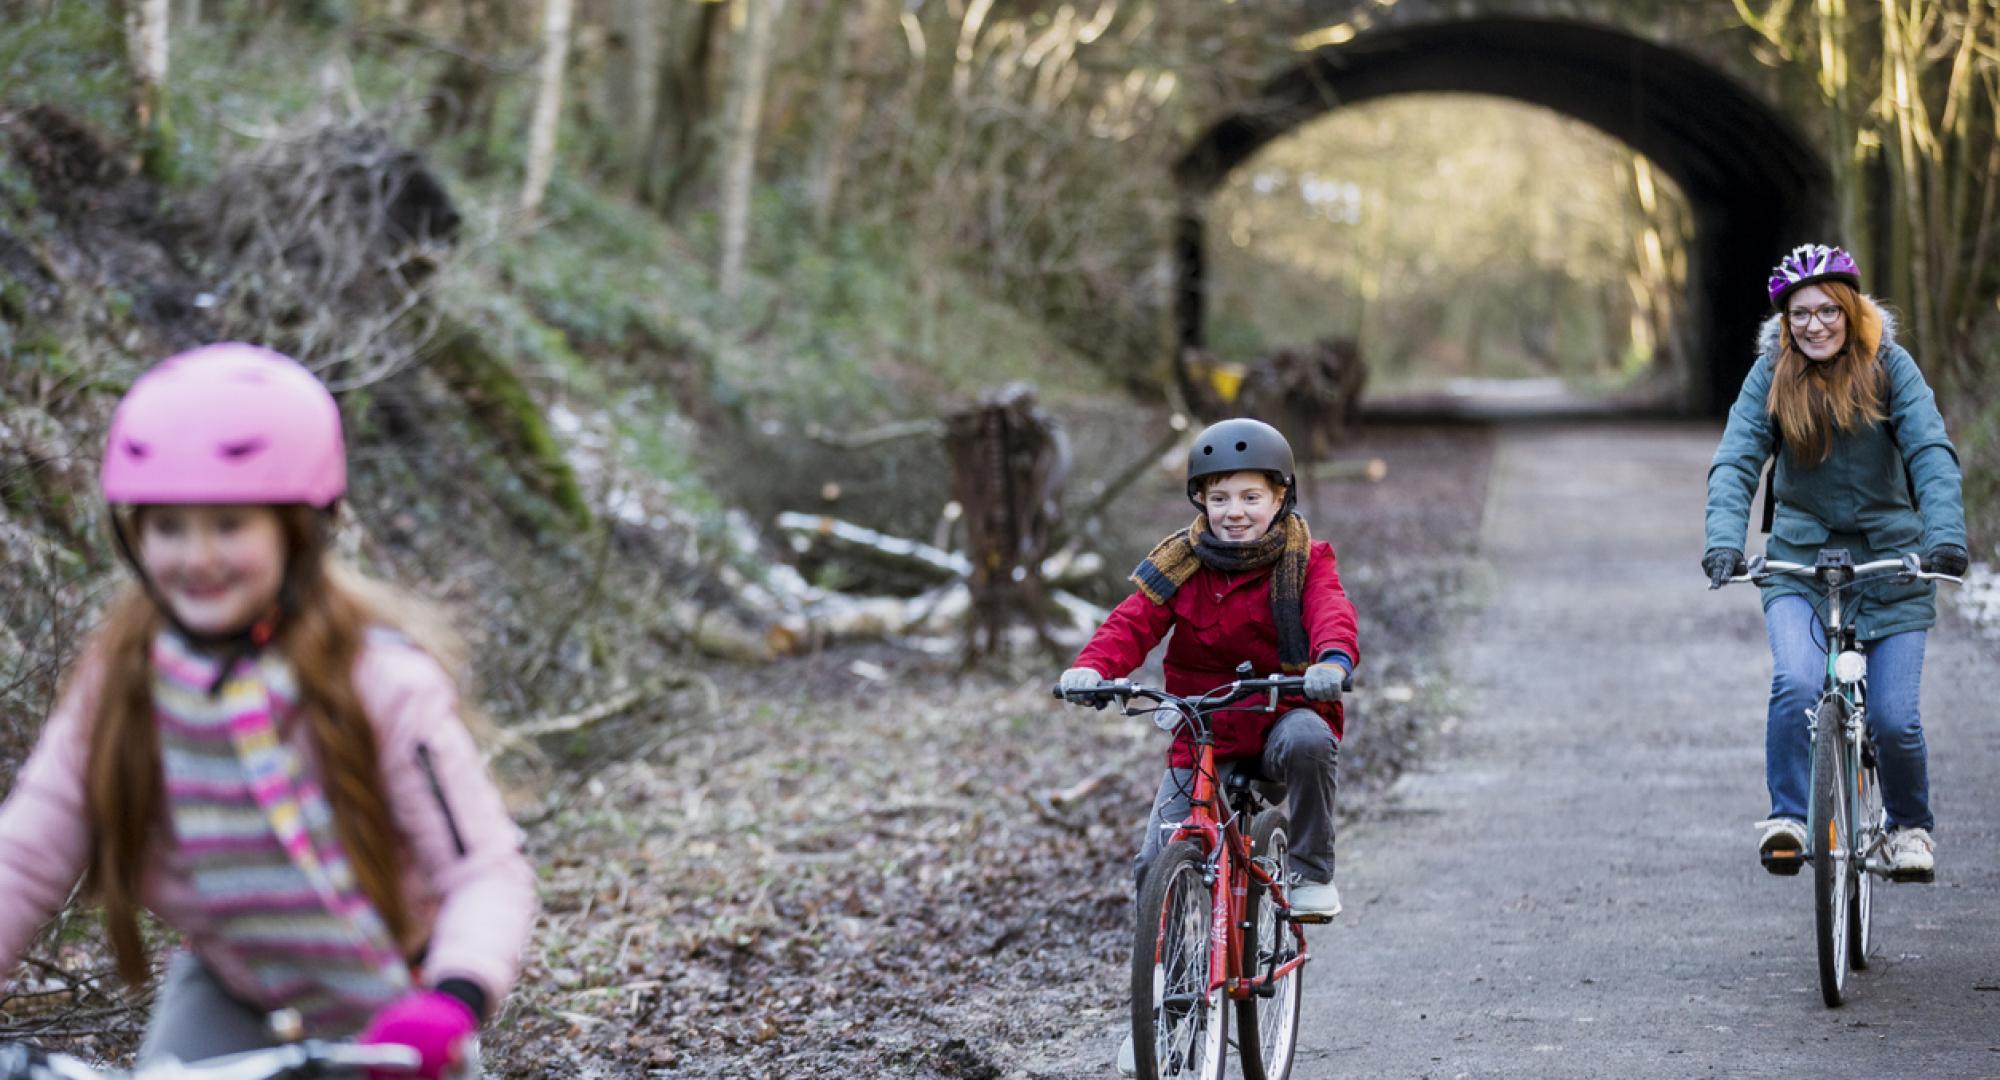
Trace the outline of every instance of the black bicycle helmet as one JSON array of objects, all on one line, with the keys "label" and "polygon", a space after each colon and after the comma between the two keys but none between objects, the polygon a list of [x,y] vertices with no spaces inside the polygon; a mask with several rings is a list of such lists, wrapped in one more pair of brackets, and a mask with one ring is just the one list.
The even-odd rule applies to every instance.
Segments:
[{"label": "black bicycle helmet", "polygon": [[1295,469],[1293,452],[1283,434],[1267,423],[1246,417],[1229,419],[1211,425],[1198,435],[1190,447],[1186,475],[1188,498],[1198,508],[1205,509],[1200,498],[1199,483],[1203,478],[1243,471],[1256,471],[1273,474],[1285,489],[1288,506],[1294,489]]}]

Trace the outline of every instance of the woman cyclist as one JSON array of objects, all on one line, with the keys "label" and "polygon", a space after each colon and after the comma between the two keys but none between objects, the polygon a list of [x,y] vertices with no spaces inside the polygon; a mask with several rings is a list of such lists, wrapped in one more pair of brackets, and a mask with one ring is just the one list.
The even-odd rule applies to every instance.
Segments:
[{"label": "woman cyclist", "polygon": [[[1713,587],[1746,570],[1743,548],[1752,496],[1767,460],[1777,458],[1769,497],[1774,504],[1767,554],[1774,559],[1811,565],[1822,548],[1846,548],[1857,564],[1922,550],[1926,570],[1959,576],[1968,565],[1960,465],[1929,386],[1909,353],[1895,342],[1893,316],[1860,290],[1859,271],[1847,251],[1806,244],[1787,255],[1772,271],[1767,291],[1777,313],[1763,325],[1759,354],[1731,411],[1708,475],[1704,569]],[[1934,874],[1935,848],[1918,693],[1927,631],[1936,618],[1932,583],[1881,582],[1855,593],[1850,614],[1866,655],[1870,694],[1868,719],[1877,752],[1889,833],[1885,856],[1893,878],[1928,881]],[[1804,861],[1811,740],[1805,714],[1821,692],[1827,645],[1809,581],[1782,574],[1762,584],[1762,599],[1774,670],[1767,715],[1766,766],[1771,816],[1758,824],[1760,860],[1772,874],[1796,874]]]},{"label": "woman cyclist", "polygon": [[[1334,804],[1342,686],[1359,659],[1355,611],[1341,587],[1332,545],[1313,540],[1306,523],[1294,510],[1294,454],[1280,431],[1255,419],[1231,419],[1211,426],[1197,436],[1189,452],[1185,490],[1200,513],[1189,526],[1163,539],[1131,575],[1138,590],[1119,604],[1060,678],[1061,690],[1088,689],[1134,670],[1171,630],[1164,662],[1165,687],[1171,693],[1194,696],[1230,682],[1246,660],[1255,672],[1303,674],[1305,699],[1285,699],[1279,712],[1221,711],[1212,718],[1217,759],[1247,759],[1288,788],[1292,864],[1299,879],[1288,895],[1295,914],[1331,918],[1342,909],[1334,877]],[[1195,754],[1192,739],[1183,732],[1173,743],[1148,821],[1138,863],[1140,876],[1190,809]],[[1119,1052],[1120,1071],[1132,1071],[1133,1050],[1129,1034]]]},{"label": "woman cyclist", "polygon": [[473,1036],[509,989],[536,907],[533,875],[500,798],[460,717],[453,678],[402,632],[385,590],[331,564],[326,542],[346,473],[340,418],[331,394],[298,363],[259,347],[224,343],[161,362],[135,382],[113,416],[100,482],[134,580],[93,636],[0,813],[0,962],[10,966],[81,875],[99,904],[122,977],[136,986],[149,977],[137,915],[142,905],[184,935],[188,948],[169,963],[139,1051],[140,1064],[203,1058],[275,1045],[265,1017],[281,1007],[300,1013],[308,1034],[404,1044],[421,1050],[426,1075],[473,1070]]}]

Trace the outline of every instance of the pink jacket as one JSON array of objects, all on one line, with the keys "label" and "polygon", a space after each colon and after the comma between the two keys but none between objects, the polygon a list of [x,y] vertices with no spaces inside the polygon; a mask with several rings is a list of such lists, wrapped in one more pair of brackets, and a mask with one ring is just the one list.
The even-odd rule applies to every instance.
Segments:
[{"label": "pink jacket", "polygon": [[[512,822],[458,713],[455,683],[426,653],[397,639],[372,635],[354,669],[356,686],[375,731],[389,803],[409,854],[403,889],[415,924],[429,932],[420,975],[430,985],[449,977],[466,978],[481,987],[494,1010],[512,986],[537,908],[534,874],[522,852],[520,831]],[[63,903],[86,867],[91,841],[85,810],[87,744],[102,672],[88,659],[52,715],[0,811],[0,963],[10,968],[42,924]],[[171,835],[163,833],[164,844],[155,849],[142,886],[142,902],[164,922],[184,933],[191,947],[233,992],[254,1001],[253,983],[219,951],[204,947],[207,929],[188,880],[173,868]],[[301,724],[287,734],[309,762]]]}]

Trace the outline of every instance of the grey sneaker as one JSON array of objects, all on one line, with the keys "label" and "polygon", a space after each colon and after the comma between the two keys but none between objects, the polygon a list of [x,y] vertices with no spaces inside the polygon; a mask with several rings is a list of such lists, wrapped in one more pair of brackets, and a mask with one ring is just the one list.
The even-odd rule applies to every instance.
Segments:
[{"label": "grey sneaker", "polygon": [[1787,876],[1797,875],[1806,860],[1807,833],[1803,822],[1792,818],[1773,818],[1756,823],[1762,831],[1759,843],[1759,857],[1765,868],[1773,874]]},{"label": "grey sneaker", "polygon": [[1342,912],[1342,904],[1338,888],[1332,881],[1316,882],[1298,879],[1289,892],[1292,918],[1304,921],[1328,921]]},{"label": "grey sneaker", "polygon": [[1935,842],[1926,829],[1919,827],[1894,829],[1889,834],[1884,851],[1890,878],[1899,881],[1927,882],[1935,880]]},{"label": "grey sneaker", "polygon": [[1128,1032],[1123,1038],[1118,1050],[1116,1060],[1116,1066],[1118,1073],[1122,1076],[1136,1076],[1136,1054],[1133,1036]]}]

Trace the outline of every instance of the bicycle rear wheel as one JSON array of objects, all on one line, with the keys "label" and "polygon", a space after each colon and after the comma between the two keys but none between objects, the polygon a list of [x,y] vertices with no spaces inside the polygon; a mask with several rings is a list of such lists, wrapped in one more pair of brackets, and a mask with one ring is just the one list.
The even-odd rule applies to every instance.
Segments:
[{"label": "bicycle rear wheel", "polygon": [[1859,852],[1861,861],[1855,868],[1849,920],[1849,959],[1853,970],[1865,970],[1869,962],[1869,952],[1872,946],[1872,899],[1874,875],[1868,872],[1866,861],[1873,853],[1886,830],[1886,819],[1871,747],[1864,751],[1861,767],[1857,775],[1859,811],[1854,849]]},{"label": "bicycle rear wheel", "polygon": [[1145,876],[1137,909],[1132,964],[1132,1020],[1137,1076],[1145,1080],[1220,1080],[1224,1055],[1226,1016],[1223,1006],[1225,996],[1220,986],[1210,990],[1212,894],[1203,879],[1204,859],[1198,844],[1183,840],[1163,850]]},{"label": "bicycle rear wheel", "polygon": [[[1237,1002],[1238,1046],[1244,1080],[1287,1080],[1293,1060],[1302,999],[1302,967],[1273,982],[1271,997],[1253,995]],[[1243,949],[1245,977],[1261,975],[1294,958],[1299,950],[1290,926],[1279,919],[1272,891],[1252,882],[1247,899]],[[1282,809],[1272,808],[1259,813],[1251,824],[1250,837],[1253,860],[1280,882],[1289,880],[1288,817]]]},{"label": "bicycle rear wheel", "polygon": [[1852,835],[1847,794],[1845,732],[1848,709],[1846,701],[1834,693],[1823,697],[1816,711],[1812,751],[1812,827],[1811,850],[1814,868],[1819,981],[1825,1003],[1832,1008],[1841,1005],[1849,968],[1849,919],[1854,866],[1849,858]]}]

